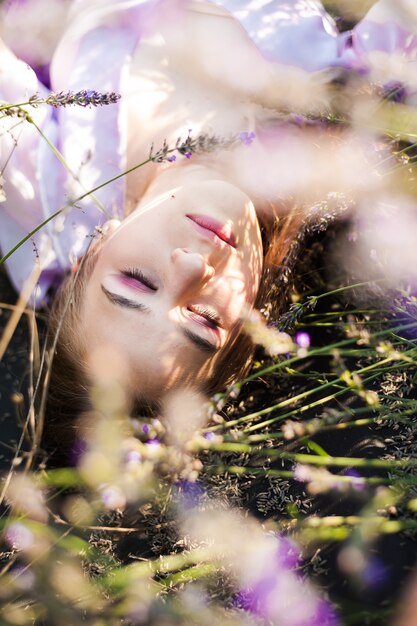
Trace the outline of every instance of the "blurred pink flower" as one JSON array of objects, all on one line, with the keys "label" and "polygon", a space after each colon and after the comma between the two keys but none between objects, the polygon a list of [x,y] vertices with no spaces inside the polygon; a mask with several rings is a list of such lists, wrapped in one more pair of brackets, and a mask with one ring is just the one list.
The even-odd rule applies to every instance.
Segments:
[{"label": "blurred pink flower", "polygon": [[34,542],[34,536],[31,530],[24,524],[20,522],[14,522],[8,526],[5,531],[5,538],[8,544],[15,550],[27,550],[31,548]]},{"label": "blurred pink flower", "polygon": [[294,542],[285,537],[277,537],[278,545],[266,569],[266,574],[262,576],[250,587],[241,591],[236,598],[236,605],[265,619],[269,623],[278,624],[282,626],[335,626],[339,623],[334,607],[327,601],[315,595],[310,585],[293,571],[300,563],[300,551]]}]

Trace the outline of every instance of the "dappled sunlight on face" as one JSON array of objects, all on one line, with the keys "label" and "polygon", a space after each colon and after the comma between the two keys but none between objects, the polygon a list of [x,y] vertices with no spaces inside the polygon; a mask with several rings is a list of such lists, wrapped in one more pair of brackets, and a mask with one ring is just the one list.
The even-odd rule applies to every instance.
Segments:
[{"label": "dappled sunlight on face", "polygon": [[97,261],[86,287],[84,304],[81,317],[81,337],[88,353],[107,345],[117,352],[125,364],[127,390],[130,394],[147,398],[151,401],[160,399],[164,392],[175,387],[202,385],[213,372],[223,349],[238,332],[244,310],[256,300],[262,268],[262,246],[259,227],[254,207],[250,200],[241,190],[227,182],[212,177],[213,173],[203,167],[175,172],[176,185],[172,185],[171,176],[161,177],[129,217],[100,244]]}]

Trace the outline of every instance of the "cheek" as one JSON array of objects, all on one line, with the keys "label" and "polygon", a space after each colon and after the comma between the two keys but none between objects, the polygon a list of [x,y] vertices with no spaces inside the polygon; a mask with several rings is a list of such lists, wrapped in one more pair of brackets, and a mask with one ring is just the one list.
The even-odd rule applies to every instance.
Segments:
[{"label": "cheek", "polygon": [[246,284],[244,277],[229,277],[224,279],[223,283],[218,295],[219,300],[222,304],[222,310],[230,325],[233,325],[239,321],[247,305],[253,304],[254,299],[252,296],[252,287]]},{"label": "cheek", "polygon": [[239,303],[241,308],[245,305],[253,305],[256,299],[260,283],[262,263],[261,259],[252,256],[250,259],[244,258],[240,263],[235,265],[234,270],[230,273],[229,288],[230,292],[237,303]]}]

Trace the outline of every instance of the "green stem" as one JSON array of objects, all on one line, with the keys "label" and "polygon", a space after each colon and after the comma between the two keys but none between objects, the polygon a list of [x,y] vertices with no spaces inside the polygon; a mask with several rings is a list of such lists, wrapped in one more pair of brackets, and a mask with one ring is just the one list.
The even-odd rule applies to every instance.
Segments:
[{"label": "green stem", "polygon": [[[272,373],[287,366],[300,361],[299,356],[295,356],[289,359],[281,360],[277,363],[257,371],[243,380],[241,384],[243,384],[255,380],[261,376]],[[335,343],[330,346],[326,346],[309,350],[307,357],[322,356],[331,356],[332,351],[341,347],[347,346],[356,342],[356,338],[349,338]],[[373,338],[383,337],[397,331],[405,330],[417,327],[417,322],[411,322],[396,327],[393,329],[388,329],[374,333]]]},{"label": "green stem", "polygon": [[56,217],[63,211],[65,207],[58,210],[37,226],[32,230],[24,237],[10,250],[2,257],[0,259],[0,266],[18,249],[37,232]]},{"label": "green stem", "polygon": [[[20,108],[24,106],[33,106],[31,102],[27,101],[28,102],[24,102],[16,104],[7,103],[3,105],[0,105],[0,112],[3,111],[12,109],[16,108]],[[26,111],[23,112],[27,113]]]},{"label": "green stem", "polygon": [[[82,194],[56,211],[32,230],[24,237],[10,250],[0,259],[0,266],[18,249],[37,232],[67,208],[74,205],[105,186],[132,172],[150,162],[152,162],[152,158],[147,158],[147,159],[138,164],[98,185],[92,189]],[[172,153],[176,149],[172,149],[167,151]]]},{"label": "green stem", "polygon": [[209,546],[205,548],[198,548],[192,551],[184,553],[161,556],[155,560],[148,559],[142,562],[127,566],[115,569],[107,576],[102,579],[101,584],[115,591],[123,589],[127,585],[136,580],[143,579],[148,579],[158,574],[161,574],[178,571],[190,566],[196,565],[213,560],[214,552]]},{"label": "green stem", "polygon": [[266,457],[271,459],[276,458],[293,461],[304,464],[309,464],[327,467],[359,467],[389,469],[417,467],[417,459],[398,459],[394,460],[372,459],[368,459],[353,457],[345,457],[321,456],[299,453],[286,452],[280,449],[274,448],[263,448],[253,447],[247,444],[227,442],[228,443],[215,443],[210,445],[208,449],[220,452],[225,452],[241,454],[254,454],[261,458]]},{"label": "green stem", "polygon": [[[78,176],[73,172],[60,152],[45,135],[42,130],[34,121],[28,114],[26,117],[27,121],[33,125],[52,151],[60,162],[70,174],[74,180],[84,187],[80,181]],[[105,214],[109,220],[111,216],[96,196],[91,192],[90,194],[93,200],[97,205],[100,210]]]},{"label": "green stem", "polygon": [[366,281],[357,283],[350,285],[346,285],[324,293],[317,296],[312,296],[312,300],[318,300],[328,296],[332,295],[353,289],[366,286],[371,283],[373,284],[383,282],[385,282],[389,279],[385,278],[376,279],[371,281]]},{"label": "green stem", "polygon": [[164,587],[170,588],[174,586],[205,578],[219,571],[219,566],[213,563],[206,563],[201,565],[197,565],[168,576],[165,578],[159,581]]},{"label": "green stem", "polygon": [[[289,470],[280,470],[265,468],[266,469],[245,466],[231,465],[208,465],[204,467],[209,473],[216,474],[225,474],[229,473],[240,476],[249,475],[264,477],[276,477],[294,480],[294,472]],[[376,477],[366,477],[361,478],[361,482],[368,484],[391,484],[392,480]],[[358,479],[354,477],[340,475],[334,475],[335,481],[338,481],[346,483],[356,483]]]}]

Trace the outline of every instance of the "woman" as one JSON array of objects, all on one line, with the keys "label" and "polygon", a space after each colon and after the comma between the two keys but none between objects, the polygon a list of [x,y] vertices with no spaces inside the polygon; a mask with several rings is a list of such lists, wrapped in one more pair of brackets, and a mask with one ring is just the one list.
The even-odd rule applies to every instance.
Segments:
[{"label": "woman", "polygon": [[[63,369],[65,380],[52,381],[51,402],[55,394],[63,394],[60,410],[74,412],[74,401],[68,400],[67,387],[78,397],[77,404],[88,405],[88,358],[96,347],[108,344],[125,364],[124,382],[129,398],[154,403],[165,389],[192,384],[211,391],[225,385],[248,361],[250,347],[248,339],[236,345],[244,309],[256,301],[262,269],[262,243],[254,206],[246,193],[210,158],[196,163],[178,155],[178,163],[152,164],[98,190],[96,195],[62,211],[63,225],[52,222],[36,237],[36,253],[43,268],[36,296],[41,305],[56,278],[81,254],[98,224],[105,233],[90,246],[89,260],[81,265],[77,287],[60,335],[53,373],[54,380]],[[207,77],[182,88],[180,100],[152,105],[170,85],[186,83],[197,67],[184,66],[180,56],[182,43],[173,41],[174,30],[164,26],[169,3],[137,3],[129,10],[116,3],[89,4],[86,10],[74,6],[74,18],[55,53],[51,73],[56,92],[61,88],[63,76],[72,76],[64,88],[76,91],[92,82],[102,91],[122,91],[123,100],[104,109],[59,108],[54,116],[42,106],[33,112],[36,122],[57,145],[65,159],[69,175],[46,145],[40,144],[38,131],[27,124],[14,129],[15,120],[4,120],[11,126],[3,136],[4,154],[13,154],[5,172],[7,204],[2,215],[4,225],[2,247],[5,252],[34,225],[33,208],[37,203],[47,215],[65,204],[65,193],[77,196],[144,160],[152,141],[175,140],[178,134],[186,136],[191,125],[195,135],[212,130],[206,119],[211,115],[215,132],[230,135],[253,125],[258,107],[250,99],[247,84],[231,93],[219,78],[212,93],[207,91]],[[222,40],[234,33],[238,45],[256,60],[256,69],[268,67],[237,22],[230,20],[219,6],[191,3],[175,10],[175,18],[191,33],[202,20],[215,19],[214,34],[225,20],[227,28]],[[30,240],[8,259],[10,272],[17,287],[21,288],[35,257]],[[69,282],[57,302],[51,317],[51,332],[62,323],[63,310],[68,304]],[[26,181],[39,180],[34,197],[28,197],[22,184],[13,184],[12,167],[26,174]],[[143,87],[146,76],[162,65],[167,48],[171,52],[172,64],[152,82],[152,91]],[[25,99],[37,89],[21,79],[26,93],[6,94],[13,101]],[[111,13],[112,20],[121,19],[123,24],[98,37]],[[17,67],[16,76],[29,72],[4,49],[7,61]],[[100,60],[89,66],[81,64],[91,49]],[[115,230],[116,218],[133,210],[130,216]],[[119,62],[134,50],[134,60],[121,67]],[[72,53],[72,70],[62,72]],[[18,224],[12,207],[21,206]],[[122,75],[131,63],[129,81]],[[147,26],[159,16],[158,27]],[[237,108],[243,93],[247,102]],[[96,202],[108,212],[104,218]],[[120,128],[128,122],[128,135]],[[9,83],[4,82],[2,90],[10,90]],[[164,46],[154,41],[163,36]],[[145,23],[148,34],[139,32]],[[137,21],[129,32],[133,16]],[[200,65],[205,61],[200,50]],[[165,111],[173,111],[169,120]],[[32,156],[39,146],[37,159]]]},{"label": "woman", "polygon": [[[64,320],[57,356],[62,358],[66,379],[72,361],[78,369],[77,378],[86,379],[89,356],[105,347],[119,357],[123,384],[130,398],[156,404],[163,392],[183,386],[194,386],[209,392],[225,385],[248,360],[250,347],[241,337],[242,316],[256,301],[262,273],[263,257],[261,233],[254,206],[246,194],[215,171],[202,166],[189,166],[180,175],[167,172],[153,183],[134,211],[122,222],[113,221],[108,223],[102,236],[94,241],[77,275],[66,283],[52,313],[51,326],[58,326],[71,296],[72,300]],[[55,381],[50,392],[63,387]]]},{"label": "woman", "polygon": [[[101,240],[95,239],[77,274],[78,287],[65,283],[51,317],[51,332],[59,331],[51,394],[63,412],[88,406],[89,354],[105,344],[120,356],[128,400],[148,404],[156,403],[166,390],[192,384],[211,392],[224,386],[245,369],[251,351],[249,339],[242,339],[242,317],[248,306],[261,305],[259,291],[264,255],[255,206],[260,216],[267,203],[282,201],[284,187],[277,173],[276,147],[286,129],[274,136],[279,106],[306,108],[306,93],[313,110],[327,93],[314,82],[318,94],[312,103],[310,71],[333,67],[374,72],[376,63],[370,52],[402,50],[399,34],[406,32],[403,24],[391,21],[388,2],[380,3],[350,37],[338,35],[334,23],[317,3],[280,4],[275,14],[269,6],[248,10],[242,19],[243,26],[218,4],[191,1],[174,3],[161,0],[157,2],[74,2],[63,34],[51,61],[50,75],[53,91],[77,93],[90,86],[94,91],[79,97],[80,104],[114,101],[108,107],[60,107],[52,111],[43,106],[29,112],[36,126],[9,116],[4,118],[1,151],[5,179],[0,244],[4,252],[62,206],[60,215],[8,258],[8,267],[16,287],[21,290],[36,260],[42,268],[34,302],[41,306],[66,271],[81,257],[98,225],[104,232]],[[201,156],[199,161],[189,152],[178,163],[168,162],[167,155],[139,170],[136,165],[145,159],[152,141],[159,147],[165,139],[172,148],[178,136],[187,137],[191,129],[193,137],[205,132],[226,137],[245,131],[245,139],[255,130],[261,147],[250,153],[244,145],[233,153]],[[9,103],[24,102],[38,92],[41,99],[49,94],[32,71],[4,46],[0,92]],[[291,240],[287,233],[274,261],[277,266]],[[68,401],[67,391],[75,391],[76,403]],[[413,38],[408,38],[406,53],[413,50]],[[388,32],[397,36],[381,46]],[[112,220],[127,217],[120,227]],[[311,55],[310,42],[315,41],[315,55]],[[65,105],[65,94],[54,103]],[[48,142],[59,149],[58,159]],[[265,22],[276,25],[265,32]],[[222,3],[233,11],[235,3]],[[258,157],[261,167],[252,167]]]}]

